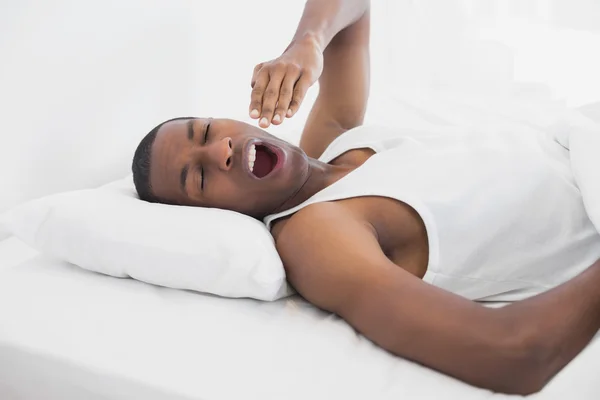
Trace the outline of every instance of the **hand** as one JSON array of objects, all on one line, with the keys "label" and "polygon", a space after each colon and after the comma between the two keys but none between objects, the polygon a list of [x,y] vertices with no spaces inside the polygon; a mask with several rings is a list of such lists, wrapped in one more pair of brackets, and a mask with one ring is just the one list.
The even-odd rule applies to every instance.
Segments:
[{"label": "hand", "polygon": [[282,123],[284,119],[292,117],[298,110],[309,87],[313,85],[321,75],[323,67],[323,54],[315,40],[305,39],[291,44],[281,56],[273,60],[258,64],[254,69],[251,85],[253,89],[251,94],[250,117],[254,119],[259,119],[259,126],[266,129],[271,123],[278,125]]}]

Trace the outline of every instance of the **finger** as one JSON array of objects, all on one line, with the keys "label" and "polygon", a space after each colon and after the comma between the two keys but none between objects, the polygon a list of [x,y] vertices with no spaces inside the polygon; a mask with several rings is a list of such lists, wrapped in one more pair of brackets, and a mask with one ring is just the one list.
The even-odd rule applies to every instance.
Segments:
[{"label": "finger", "polygon": [[296,83],[292,95],[292,99],[290,102],[286,115],[287,119],[295,115],[303,101],[307,91],[310,86],[310,79],[306,75],[302,75]]},{"label": "finger", "polygon": [[283,122],[285,118],[291,102],[294,89],[294,85],[295,85],[299,77],[300,73],[298,69],[294,68],[288,68],[287,72],[281,86],[278,99],[277,104],[274,115],[272,120],[273,124],[279,125]]},{"label": "finger", "polygon": [[260,63],[254,67],[253,73],[251,81],[251,87],[254,88],[257,77],[259,72],[262,68],[263,67],[263,63]]},{"label": "finger", "polygon": [[262,104],[263,96],[269,82],[269,74],[266,68],[262,68],[259,72],[257,77],[253,88],[251,94],[251,100],[249,109],[250,117],[254,119],[258,119],[261,113],[262,109]]},{"label": "finger", "polygon": [[280,67],[270,71],[270,76],[268,85],[264,93],[262,100],[261,118],[258,125],[265,129],[270,125],[278,98],[282,82],[286,71]]}]

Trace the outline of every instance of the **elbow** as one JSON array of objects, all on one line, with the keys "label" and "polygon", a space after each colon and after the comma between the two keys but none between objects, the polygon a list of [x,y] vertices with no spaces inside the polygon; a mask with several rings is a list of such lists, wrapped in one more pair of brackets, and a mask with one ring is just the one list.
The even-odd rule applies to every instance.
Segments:
[{"label": "elbow", "polygon": [[528,366],[524,368],[520,366],[516,369],[521,372],[519,376],[514,379],[510,384],[506,393],[525,396],[533,394],[541,391],[549,380],[549,376],[545,372],[545,367],[540,365],[533,366]]},{"label": "elbow", "polygon": [[502,391],[504,393],[514,395],[528,396],[529,395],[540,392],[544,387],[547,381],[537,369],[528,369],[530,370],[520,368],[521,373],[519,377],[514,378]]},{"label": "elbow", "polygon": [[524,395],[529,395],[541,391],[557,371],[554,367],[556,365],[555,360],[556,352],[542,340],[543,336],[539,335],[534,332],[529,332],[522,334],[516,334],[504,350],[505,357],[504,372],[497,375],[498,380],[496,390],[504,392],[508,394]]}]

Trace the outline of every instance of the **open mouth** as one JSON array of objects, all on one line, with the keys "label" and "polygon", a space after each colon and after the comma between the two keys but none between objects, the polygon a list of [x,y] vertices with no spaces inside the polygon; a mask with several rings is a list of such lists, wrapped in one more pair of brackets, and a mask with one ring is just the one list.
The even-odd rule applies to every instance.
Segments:
[{"label": "open mouth", "polygon": [[[250,155],[249,168],[252,174],[258,178],[262,178],[268,175],[274,169],[277,164],[278,156],[266,146],[260,144],[256,144],[251,146],[250,151]],[[252,157],[254,159],[252,162]]]}]

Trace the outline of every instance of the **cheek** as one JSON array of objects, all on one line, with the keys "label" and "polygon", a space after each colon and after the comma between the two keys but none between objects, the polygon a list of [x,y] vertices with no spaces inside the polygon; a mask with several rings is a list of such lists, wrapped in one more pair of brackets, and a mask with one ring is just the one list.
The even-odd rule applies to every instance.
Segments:
[{"label": "cheek", "polygon": [[253,182],[239,182],[228,177],[222,177],[213,181],[214,186],[211,190],[209,198],[211,206],[219,208],[232,210],[247,214],[260,210],[268,206],[275,196],[273,193],[269,194],[269,190],[260,184],[253,185]]},{"label": "cheek", "polygon": [[212,179],[210,188],[207,190],[207,194],[211,201],[212,202],[218,204],[228,203],[240,195],[240,186],[235,184],[234,180],[228,177],[224,176],[220,176]]},{"label": "cheek", "polygon": [[257,198],[261,197],[252,186],[247,182],[241,182],[233,176],[220,175],[212,180],[210,189],[207,193],[207,197],[211,206],[214,207],[244,212],[250,209]]}]

